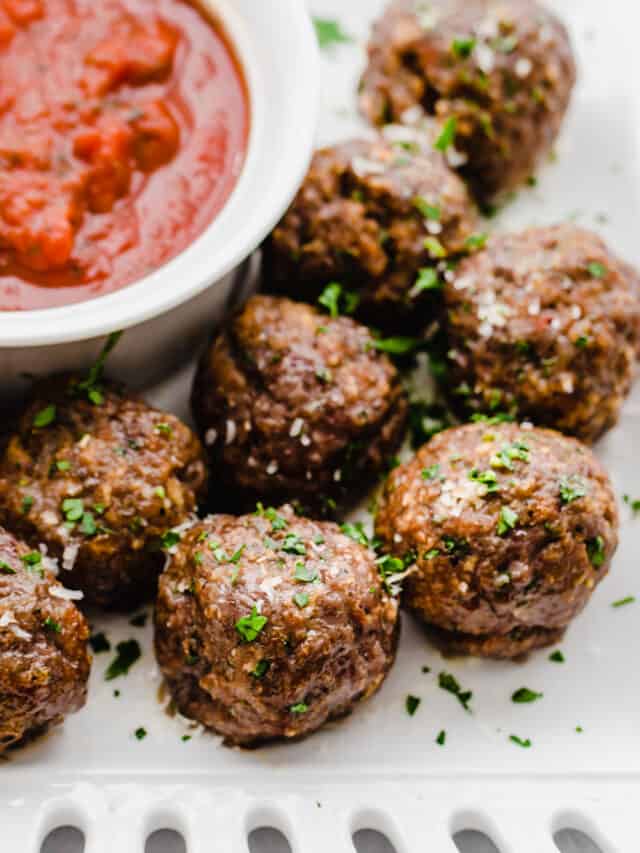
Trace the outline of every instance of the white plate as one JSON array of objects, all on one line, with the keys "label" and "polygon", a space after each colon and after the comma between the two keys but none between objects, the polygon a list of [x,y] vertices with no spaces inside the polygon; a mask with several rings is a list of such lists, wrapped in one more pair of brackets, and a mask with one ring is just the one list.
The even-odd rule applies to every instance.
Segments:
[{"label": "white plate", "polygon": [[[637,564],[640,524],[622,507],[622,542],[612,571],[561,645],[567,663],[554,665],[543,651],[522,665],[476,661],[444,661],[406,616],[398,662],[381,692],[348,719],[299,744],[242,752],[222,748],[215,737],[197,734],[185,743],[186,723],[167,717],[156,697],[160,683],[150,646],[150,633],[118,620],[101,622],[112,643],[135,636],[144,644],[144,656],[127,677],[107,684],[102,675],[111,655],[96,656],[88,707],[47,738],[18,753],[3,767],[0,850],[33,853],[49,829],[69,822],[86,831],[86,852],[141,853],[147,833],[168,826],[184,833],[189,852],[246,850],[246,833],[256,826],[273,825],[286,834],[295,853],[350,852],[352,831],[368,826],[386,833],[400,853],[454,851],[451,833],[472,827],[490,834],[502,853],[549,853],[557,849],[551,836],[570,825],[591,834],[605,852],[636,850],[633,806],[640,790],[640,692],[637,653],[640,643],[640,603],[612,609],[612,601],[640,593]],[[555,7],[570,24],[581,61],[581,81],[555,163],[543,169],[536,189],[524,190],[497,222],[501,228],[573,218],[599,231],[630,260],[640,262],[638,231],[640,220],[636,54],[640,11],[630,0],[559,0]],[[339,47],[324,59],[325,96],[320,141],[346,137],[360,126],[354,110],[356,80],[364,57],[358,45]],[[640,497],[640,467],[634,460],[634,437],[640,435],[640,394],[637,387],[620,423],[597,448],[613,477],[616,493]],[[312,0],[315,13],[340,19],[345,29],[364,40],[370,18],[380,10],[380,0]],[[185,415],[190,376],[186,372],[155,391],[151,399]],[[471,715],[436,685],[439,671],[450,671],[474,694]],[[525,685],[545,693],[543,701],[521,707],[509,701],[513,690]],[[424,700],[414,718],[407,715],[403,705],[409,692]],[[511,734],[531,738],[534,747],[524,751],[508,741]],[[433,742],[442,728],[448,730],[445,748]],[[132,732],[143,725],[149,734],[138,742]]]}]

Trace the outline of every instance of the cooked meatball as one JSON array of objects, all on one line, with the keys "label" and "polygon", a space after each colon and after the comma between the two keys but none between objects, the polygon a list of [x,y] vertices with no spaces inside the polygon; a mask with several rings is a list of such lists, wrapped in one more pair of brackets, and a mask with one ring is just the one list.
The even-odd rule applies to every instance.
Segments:
[{"label": "cooked meatball", "polygon": [[89,633],[87,623],[70,599],[75,596],[64,588],[48,569],[48,559],[39,550],[33,551],[0,527],[0,752],[45,731],[50,726],[60,723],[65,716],[82,708],[85,702],[90,665],[86,644]]},{"label": "cooked meatball", "polygon": [[360,105],[363,112],[375,125],[395,121],[414,121],[422,112],[442,120],[441,148],[446,148],[450,163],[467,179],[480,199],[486,200],[510,190],[531,176],[541,158],[551,150],[568,106],[577,73],[565,26],[536,0],[434,0],[425,5],[412,0],[394,0],[375,25],[369,47],[369,64],[362,81]]},{"label": "cooked meatball", "polygon": [[128,609],[153,596],[164,559],[159,546],[164,531],[184,522],[195,509],[206,480],[204,454],[196,435],[175,417],[151,408],[142,401],[128,396],[114,385],[95,386],[68,375],[45,380],[35,387],[31,398],[0,455],[0,522],[35,548],[46,544],[49,555],[58,560],[65,585],[84,591],[84,603],[107,608]]},{"label": "cooked meatball", "polygon": [[397,370],[385,354],[377,351],[369,331],[349,318],[324,315],[307,305],[275,297],[255,296],[219,335],[203,356],[194,385],[192,401],[195,417],[212,457],[218,493],[228,502],[234,493],[243,507],[254,507],[257,499],[275,503],[290,499],[319,512],[355,499],[373,477],[385,470],[403,436],[409,407]]},{"label": "cooked meatball", "polygon": [[[477,223],[475,208],[462,181],[447,166],[443,156],[430,146],[423,150],[410,131],[394,128],[388,130],[395,142],[384,140],[348,142],[318,151],[296,199],[265,245],[265,287],[292,297],[314,302],[326,284],[337,281],[358,295],[357,315],[384,329],[408,323],[427,325],[429,306],[446,266],[446,259],[463,253]],[[427,302],[427,306],[417,311],[417,305]]]},{"label": "cooked meatball", "polygon": [[635,354],[640,342],[640,306],[633,273],[611,253],[597,235],[577,227],[566,225],[495,237],[485,250],[462,262],[445,288],[449,353],[448,387],[458,408],[466,412],[510,411],[539,425],[552,427],[592,442],[617,422],[621,405],[629,391],[635,371]]},{"label": "cooked meatball", "polygon": [[405,581],[404,604],[431,626],[438,641],[451,651],[508,659],[558,641],[573,617],[583,609],[596,585],[606,574],[617,545],[618,518],[614,495],[606,473],[587,446],[553,431],[510,424],[477,423],[451,429],[437,435],[419,451],[414,459],[391,473],[376,523],[376,531],[387,551],[415,566]]},{"label": "cooked meatball", "polygon": [[304,520],[286,506],[278,510],[260,508],[257,514],[238,518],[227,515],[211,516],[187,532],[178,544],[159,583],[155,639],[157,658],[179,711],[225,737],[228,744],[253,745],[275,739],[291,739],[310,734],[329,721],[343,716],[379,688],[394,660],[399,629],[397,603],[383,588],[374,553],[341,533],[334,523]]}]

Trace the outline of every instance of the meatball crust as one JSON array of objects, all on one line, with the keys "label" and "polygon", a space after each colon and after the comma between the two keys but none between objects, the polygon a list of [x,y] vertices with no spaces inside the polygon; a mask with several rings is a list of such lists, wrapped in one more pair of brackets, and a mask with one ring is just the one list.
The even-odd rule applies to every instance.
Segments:
[{"label": "meatball crust", "polygon": [[436,267],[445,268],[445,258],[463,253],[478,221],[475,208],[462,181],[448,167],[442,154],[413,140],[409,131],[396,129],[400,134],[395,143],[380,136],[373,141],[352,141],[317,151],[296,199],[265,245],[265,288],[296,298],[314,302],[326,284],[336,280],[359,295],[358,316],[384,328],[405,325],[409,319],[425,326],[424,311],[416,311],[417,304],[431,301],[440,276],[432,276]]},{"label": "meatball crust", "polygon": [[446,430],[424,445],[413,460],[391,472],[376,522],[376,532],[388,552],[415,563],[415,569],[404,582],[404,605],[434,629],[438,640],[451,651],[508,659],[558,641],[569,623],[585,606],[595,586],[606,574],[617,546],[618,516],[614,495],[606,473],[587,446],[553,431],[510,424],[478,423]]},{"label": "meatball crust", "polygon": [[164,558],[158,544],[165,531],[184,522],[194,510],[205,486],[206,472],[203,448],[193,432],[173,416],[156,410],[113,385],[103,385],[92,403],[74,376],[53,377],[38,384],[0,455],[0,523],[35,547],[46,545],[49,555],[59,560],[65,584],[83,591],[86,604],[126,610],[153,596]]},{"label": "meatball crust", "polygon": [[355,499],[373,477],[383,471],[403,437],[409,406],[397,370],[385,354],[377,351],[369,331],[349,318],[327,316],[307,305],[276,297],[258,296],[251,298],[244,308],[216,338],[203,357],[194,384],[192,402],[196,421],[210,451],[220,490],[227,501],[233,491],[244,508],[254,507],[257,499],[275,503],[290,499],[316,511]]},{"label": "meatball crust", "polygon": [[449,351],[448,388],[457,407],[465,413],[507,410],[540,425],[553,427],[591,443],[617,422],[621,406],[631,387],[640,339],[640,309],[635,274],[612,254],[598,236],[578,227],[563,225],[494,237],[486,249],[461,263],[445,289]]},{"label": "meatball crust", "polygon": [[86,644],[89,634],[88,625],[56,578],[46,568],[46,558],[38,551],[34,551],[0,527],[0,753],[11,746],[19,744],[61,722],[66,715],[77,711],[84,706],[90,669],[90,660]]},{"label": "meatball crust", "polygon": [[155,622],[155,646],[159,664],[180,712],[224,736],[227,743],[248,746],[275,739],[294,739],[310,734],[329,721],[343,716],[380,687],[394,660],[399,627],[397,602],[383,588],[373,552],[341,533],[336,524],[299,518],[288,505],[276,511],[272,508],[239,518],[226,515],[212,515],[184,535],[160,580]]},{"label": "meatball crust", "polygon": [[421,111],[438,118],[454,137],[448,151],[449,161],[471,185],[478,197],[485,201],[514,188],[531,176],[542,157],[550,151],[565,115],[576,78],[576,68],[567,32],[557,17],[533,0],[434,0],[421,11],[418,0],[394,0],[374,26],[369,48],[369,64],[362,78],[360,104],[362,112],[375,124],[408,120]]}]

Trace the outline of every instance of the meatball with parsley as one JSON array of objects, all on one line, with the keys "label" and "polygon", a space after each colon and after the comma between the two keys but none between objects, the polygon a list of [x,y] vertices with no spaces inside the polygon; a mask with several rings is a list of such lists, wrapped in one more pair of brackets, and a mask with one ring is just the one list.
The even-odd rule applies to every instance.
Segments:
[{"label": "meatball with parsley", "polygon": [[566,28],[556,16],[536,0],[393,0],[374,27],[369,46],[369,63],[362,79],[360,101],[362,113],[377,126],[391,122],[420,123],[423,115],[437,119],[442,127],[435,146],[446,154],[449,162],[470,184],[479,199],[486,202],[513,189],[531,177],[541,160],[550,152],[565,116],[576,78],[575,62]]},{"label": "meatball with parsley", "polygon": [[187,521],[205,490],[206,472],[203,448],[195,434],[175,417],[154,409],[114,384],[103,381],[99,370],[84,377],[63,375],[39,381],[0,453],[0,523],[37,549],[44,547],[49,557],[57,561],[64,584],[83,591],[85,604],[111,609],[129,609],[154,596],[157,576],[165,563],[162,544],[164,532]]},{"label": "meatball with parsley", "polygon": [[256,514],[239,517],[212,515],[186,532],[171,551],[168,566],[160,579],[155,621],[155,645],[158,662],[179,712],[223,736],[228,744],[251,746],[276,739],[293,740],[311,734],[329,721],[342,717],[379,689],[394,660],[399,627],[397,601],[387,591],[378,570],[375,553],[342,533],[334,523],[313,521],[297,516],[291,507],[265,508],[260,505]]},{"label": "meatball with parsley", "polygon": [[9,747],[17,746],[62,722],[66,716],[81,709],[85,705],[91,660],[87,650],[89,630],[85,619],[73,603],[82,597],[78,591],[66,589],[52,573],[53,563],[41,550],[34,550],[0,527],[0,754]]},{"label": "meatball with parsley", "polygon": [[384,550],[409,567],[403,590],[403,605],[423,620],[438,643],[449,651],[498,658],[516,658],[532,650],[558,642],[573,618],[580,613],[608,571],[619,540],[616,502],[608,476],[589,448],[575,440],[552,431],[509,423],[482,422],[442,431],[423,447],[412,461],[395,469],[389,477],[376,521],[376,532]]},{"label": "meatball with parsley", "polygon": [[403,437],[408,413],[407,397],[398,371],[382,348],[387,345],[349,317],[325,314],[311,306],[286,299],[262,295],[253,297],[216,337],[201,359],[192,394],[193,412],[215,470],[214,499],[227,511],[232,500],[243,509],[252,508],[258,500],[273,504],[289,501],[314,514],[330,514],[338,507],[355,501],[375,478],[385,472]]},{"label": "meatball with parsley", "polygon": [[572,225],[559,225],[492,237],[485,250],[462,262],[445,288],[446,319],[444,324],[449,346],[446,389],[456,408],[463,414],[504,412],[539,425],[551,427],[592,443],[616,423],[636,372],[636,355],[640,342],[640,304],[636,272],[619,260],[595,233]]},{"label": "meatball with parsley", "polygon": [[443,155],[407,128],[387,128],[386,135],[370,140],[349,141],[317,151],[308,174],[288,212],[269,237],[264,248],[264,289],[298,299],[314,302],[329,283],[340,283],[349,297],[344,306],[365,321],[386,330],[420,329],[428,324],[437,310],[439,289],[452,261],[466,252],[473,241],[477,223],[477,212],[462,181],[447,165]]}]

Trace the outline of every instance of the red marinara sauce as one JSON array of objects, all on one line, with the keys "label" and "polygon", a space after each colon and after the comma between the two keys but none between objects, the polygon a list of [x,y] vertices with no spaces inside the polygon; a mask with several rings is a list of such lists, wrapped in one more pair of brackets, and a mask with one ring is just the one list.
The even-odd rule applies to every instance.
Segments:
[{"label": "red marinara sauce", "polygon": [[220,211],[236,183],[245,158],[249,129],[249,98],[240,67],[222,31],[197,3],[186,0],[0,0],[0,310],[36,309],[82,301],[121,288],[164,264],[194,241]]}]

